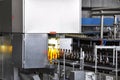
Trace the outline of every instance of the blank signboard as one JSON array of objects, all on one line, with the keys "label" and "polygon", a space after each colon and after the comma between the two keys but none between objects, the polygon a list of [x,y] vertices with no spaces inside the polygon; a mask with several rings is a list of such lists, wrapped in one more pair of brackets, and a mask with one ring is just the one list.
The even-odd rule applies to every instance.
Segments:
[{"label": "blank signboard", "polygon": [[79,33],[81,31],[80,28],[80,21],[81,23],[80,19],[81,15],[80,16],[81,8],[81,0],[24,0],[24,8],[23,13],[24,13],[23,17],[24,21],[24,26],[23,31],[26,33],[48,33],[52,32],[63,33]]}]

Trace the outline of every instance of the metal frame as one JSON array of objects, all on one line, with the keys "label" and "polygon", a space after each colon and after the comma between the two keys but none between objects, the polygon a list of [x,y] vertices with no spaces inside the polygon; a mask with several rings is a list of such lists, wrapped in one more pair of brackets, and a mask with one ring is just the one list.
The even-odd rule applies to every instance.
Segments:
[{"label": "metal frame", "polygon": [[[95,48],[94,51],[96,56],[95,56],[96,61],[95,61],[95,74],[97,74],[97,49],[113,49],[113,51],[115,51],[113,52],[113,66],[115,64],[115,71],[116,73],[115,74],[116,74],[116,80],[118,80],[118,51],[120,51],[120,46],[95,46]],[[95,77],[95,80],[97,80],[97,76]],[[114,53],[114,52],[116,52]],[[116,60],[115,60],[116,59]]]},{"label": "metal frame", "polygon": [[[117,30],[117,15],[120,15],[120,12],[115,12],[115,11],[119,11],[120,9],[120,8],[94,8],[96,9],[92,9],[92,14],[90,15],[95,16],[100,16],[101,18],[101,29],[100,38],[103,39],[103,29],[104,25],[103,27],[104,23],[103,25],[104,20],[104,16],[113,16],[114,18],[114,39],[116,39],[116,35],[117,31],[116,28]],[[110,12],[104,12],[106,11],[108,11]],[[109,11],[113,11],[114,12],[111,12]],[[96,12],[98,13],[93,13]]]},{"label": "metal frame", "polygon": [[116,80],[118,80],[118,62],[117,64],[118,60],[117,57],[118,59],[118,51],[120,51],[120,46],[117,46],[116,49]]},{"label": "metal frame", "polygon": [[[82,48],[80,48],[80,59],[79,57],[80,61],[78,64],[78,61],[72,63],[72,65],[73,69],[71,70],[75,71],[75,65],[77,65],[77,63],[80,67],[79,68],[81,71],[84,70],[84,50],[83,52]],[[63,80],[66,80],[65,76],[66,72],[65,74],[66,66],[66,61],[65,57],[66,51],[64,51],[63,60],[63,71],[64,77],[63,75]]]}]

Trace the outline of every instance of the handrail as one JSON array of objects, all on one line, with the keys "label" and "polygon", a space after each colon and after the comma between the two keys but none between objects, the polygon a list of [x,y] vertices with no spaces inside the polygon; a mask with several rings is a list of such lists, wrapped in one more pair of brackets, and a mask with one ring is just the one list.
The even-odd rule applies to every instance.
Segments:
[{"label": "handrail", "polygon": [[90,15],[95,16],[102,16],[100,15],[109,16],[120,15],[120,12],[111,12],[109,13],[93,13]]},{"label": "handrail", "polygon": [[92,11],[102,11],[100,10],[105,11],[120,11],[120,7],[116,7],[118,8],[93,8]]}]

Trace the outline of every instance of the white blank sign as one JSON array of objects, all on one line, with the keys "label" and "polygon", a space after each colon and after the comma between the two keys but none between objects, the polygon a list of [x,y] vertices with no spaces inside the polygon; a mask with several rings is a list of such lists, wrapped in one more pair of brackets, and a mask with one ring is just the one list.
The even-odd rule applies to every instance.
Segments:
[{"label": "white blank sign", "polygon": [[25,20],[24,25],[24,29],[25,33],[48,33],[52,32],[61,33],[77,33],[81,32],[80,24],[81,22],[81,0],[23,0],[25,1],[24,8],[25,9],[24,12],[24,18]]}]

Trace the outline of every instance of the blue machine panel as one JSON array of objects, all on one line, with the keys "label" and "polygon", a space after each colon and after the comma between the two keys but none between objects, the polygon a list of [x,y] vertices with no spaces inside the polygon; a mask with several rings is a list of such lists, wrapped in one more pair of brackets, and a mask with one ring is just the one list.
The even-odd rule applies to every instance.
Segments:
[{"label": "blue machine panel", "polygon": [[[100,26],[100,18],[82,18],[82,26]],[[104,26],[113,26],[114,22],[114,18],[104,18]]]}]

